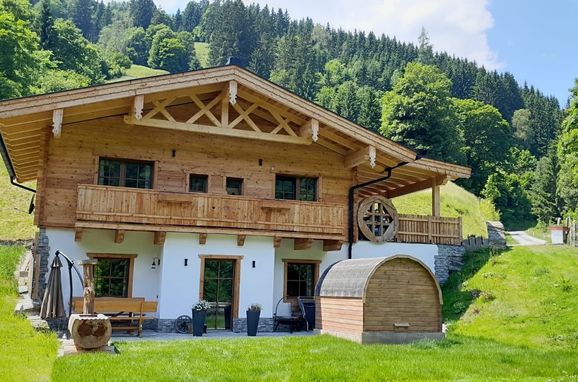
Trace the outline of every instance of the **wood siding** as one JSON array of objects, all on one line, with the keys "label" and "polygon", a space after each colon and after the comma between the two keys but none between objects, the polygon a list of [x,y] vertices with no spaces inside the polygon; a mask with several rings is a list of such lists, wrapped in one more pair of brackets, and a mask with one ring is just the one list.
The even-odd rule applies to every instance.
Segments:
[{"label": "wood siding", "polygon": [[[154,193],[148,195],[155,198],[155,205],[146,207],[157,211],[162,217],[168,208],[175,210],[180,203],[177,199],[186,193],[188,174],[206,174],[210,177],[207,200],[216,195],[225,195],[225,177],[244,178],[244,190],[248,205],[256,206],[255,199],[274,200],[275,174],[282,174],[319,177],[319,203],[324,204],[326,210],[336,207],[338,221],[343,218],[341,212],[347,205],[347,192],[352,180],[351,170],[343,168],[341,156],[320,146],[293,145],[270,142],[266,144],[249,140],[189,133],[180,131],[169,131],[152,128],[128,126],[123,123],[120,117],[113,117],[65,126],[60,139],[50,139],[48,147],[49,155],[38,183],[46,184],[41,196],[43,205],[37,209],[39,226],[50,226],[74,227],[77,216],[79,185],[95,185],[97,178],[99,157],[155,161],[155,172]],[[82,211],[89,200],[81,200]],[[338,222],[331,222],[332,226],[346,223],[342,220]],[[266,209],[259,208],[259,214],[266,214]],[[292,207],[292,212],[299,212],[297,207]],[[194,199],[193,193],[184,197]],[[227,205],[227,201],[224,197],[222,204]],[[320,211],[314,207],[309,211]],[[136,196],[140,192],[133,189]],[[167,196],[160,197],[163,192]]]},{"label": "wood siding", "polygon": [[316,329],[327,331],[347,333],[361,333],[363,330],[363,303],[362,299],[346,298],[316,297]]},{"label": "wood siding", "polygon": [[422,266],[416,262],[409,259],[399,258],[384,263],[374,273],[368,283],[366,288],[363,305],[364,324],[363,331],[417,332],[441,332],[441,309],[439,292],[433,276]]}]

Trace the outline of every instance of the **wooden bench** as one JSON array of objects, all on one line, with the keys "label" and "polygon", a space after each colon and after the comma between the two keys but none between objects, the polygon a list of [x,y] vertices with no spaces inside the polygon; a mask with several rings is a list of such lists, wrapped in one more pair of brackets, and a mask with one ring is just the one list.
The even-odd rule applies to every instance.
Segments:
[{"label": "wooden bench", "polygon": [[[143,298],[120,298],[100,297],[95,299],[95,313],[105,314],[110,318],[113,330],[126,330],[130,332],[137,330],[139,336],[141,335],[143,321],[154,317],[146,316],[147,313],[157,312],[157,301],[147,301]],[[77,313],[82,313],[84,301],[83,298],[75,297],[73,300],[73,311]]]}]

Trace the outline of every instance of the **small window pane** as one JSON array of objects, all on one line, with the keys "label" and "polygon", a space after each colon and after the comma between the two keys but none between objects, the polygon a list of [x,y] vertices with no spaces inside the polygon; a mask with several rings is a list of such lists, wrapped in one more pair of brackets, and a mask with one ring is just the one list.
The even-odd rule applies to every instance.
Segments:
[{"label": "small window pane", "polygon": [[99,165],[99,171],[98,184],[105,185],[152,189],[153,165],[151,162],[140,162],[121,160],[101,159]]},{"label": "small window pane", "polygon": [[317,200],[316,194],[317,184],[317,178],[299,178],[299,200],[308,201],[313,201]]},{"label": "small window pane", "polygon": [[275,199],[281,199],[296,200],[296,178],[280,176],[277,176],[276,178]]},{"label": "small window pane", "polygon": [[98,261],[95,268],[95,293],[96,297],[128,297],[128,284],[130,268],[130,259],[126,258],[113,259],[109,258],[97,258]]},{"label": "small window pane", "polygon": [[208,177],[207,175],[195,175],[191,174],[190,176],[189,183],[189,192],[198,192],[207,193]]},{"label": "small window pane", "polygon": [[98,185],[104,185],[119,186],[120,182],[120,174],[121,162],[116,160],[111,160],[103,159],[100,161],[99,172],[99,176]]},{"label": "small window pane", "polygon": [[313,296],[313,291],[315,280],[314,281],[316,264],[304,263],[291,263],[287,265],[287,272],[286,289],[288,297],[309,296]]},{"label": "small window pane", "polygon": [[227,178],[226,181],[226,190],[228,195],[242,195],[243,191],[243,179],[241,178]]}]

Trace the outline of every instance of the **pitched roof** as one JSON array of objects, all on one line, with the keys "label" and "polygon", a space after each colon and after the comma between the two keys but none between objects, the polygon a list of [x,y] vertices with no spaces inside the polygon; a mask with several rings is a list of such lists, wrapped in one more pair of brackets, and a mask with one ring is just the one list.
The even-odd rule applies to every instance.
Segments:
[{"label": "pitched roof", "polygon": [[[391,179],[381,185],[362,190],[366,194],[390,192],[395,196],[429,187],[433,178],[442,183],[449,179],[470,177],[470,169],[466,167],[424,158],[417,159],[416,153],[409,149],[346,119],[244,69],[236,66],[224,66],[195,71],[117,82],[98,86],[10,100],[0,101],[0,131],[18,181],[23,182],[35,179],[40,165],[39,158],[40,149],[52,127],[55,110],[63,110],[62,125],[111,116],[125,116],[130,119],[133,112],[136,97],[142,97],[145,112],[149,114],[159,110],[159,104],[165,102],[167,107],[176,107],[184,102],[183,97],[190,103],[192,98],[187,98],[191,91],[198,95],[197,100],[192,99],[199,107],[206,106],[204,101],[221,95],[232,81],[238,88],[238,98],[247,105],[239,110],[254,113],[279,123],[283,134],[295,136],[280,139],[299,141],[299,129],[314,121],[319,125],[318,138],[314,143],[344,155],[344,165],[357,168],[358,183],[382,177],[384,169],[402,162],[409,162],[406,166],[395,170]],[[216,126],[201,126],[193,128],[179,121],[176,128],[203,133],[222,133]],[[156,119],[149,119],[150,126],[164,125]],[[247,138],[261,134],[249,131],[242,134]],[[374,161],[366,160],[373,149],[375,153]],[[139,124],[144,123],[131,119],[131,123]],[[262,133],[280,134],[271,130]],[[270,113],[264,116],[264,109]],[[212,107],[219,105],[213,101]]]}]

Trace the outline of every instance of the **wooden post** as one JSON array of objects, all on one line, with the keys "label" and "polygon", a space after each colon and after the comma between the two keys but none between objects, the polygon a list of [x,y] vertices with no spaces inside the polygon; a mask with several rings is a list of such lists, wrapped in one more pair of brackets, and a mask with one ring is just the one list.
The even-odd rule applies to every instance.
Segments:
[{"label": "wooden post", "polygon": [[441,216],[440,197],[440,187],[437,182],[437,178],[433,177],[435,178],[432,178],[432,216],[436,216],[437,217]]},{"label": "wooden post", "polygon": [[94,284],[94,267],[97,263],[97,260],[92,259],[82,261],[81,264],[83,267],[83,278],[84,290],[83,294],[84,298],[83,310],[83,314],[88,315],[94,314],[95,289]]}]

